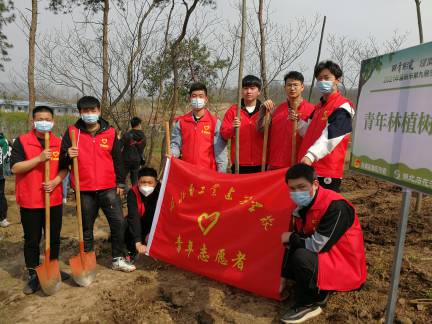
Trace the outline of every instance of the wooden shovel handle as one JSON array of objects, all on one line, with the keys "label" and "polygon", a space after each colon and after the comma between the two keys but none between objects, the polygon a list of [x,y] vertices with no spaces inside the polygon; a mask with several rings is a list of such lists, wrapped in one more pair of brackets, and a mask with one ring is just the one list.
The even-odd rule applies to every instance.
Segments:
[{"label": "wooden shovel handle", "polygon": [[[79,173],[78,162],[77,157],[73,157],[73,169],[75,188],[76,202],[77,208],[76,213],[77,211],[78,232],[79,234],[80,252],[83,252],[83,237],[82,214],[81,207],[80,190]],[[72,147],[76,148],[77,144],[75,132],[74,130],[71,130],[71,133]]]},{"label": "wooden shovel handle", "polygon": [[268,138],[269,130],[270,112],[267,110],[266,110],[264,118],[264,136],[263,141],[262,160],[261,171],[263,172],[265,171],[267,155]]},{"label": "wooden shovel handle", "polygon": [[[297,163],[297,136],[298,124],[297,120],[293,120],[292,133],[291,160],[291,166],[292,166]],[[296,115],[297,113],[297,108],[293,108],[293,111]]]},{"label": "wooden shovel handle", "polygon": [[168,121],[166,122],[165,123],[165,131],[166,147],[166,151],[169,156],[171,156],[170,139],[170,126]]},{"label": "wooden shovel handle", "polygon": [[[45,251],[50,251],[50,193],[45,191],[44,190],[45,206]],[[49,159],[45,161],[44,183],[48,183],[50,180],[50,159]],[[50,135],[47,131],[44,135],[44,149],[49,149],[50,147]]]}]

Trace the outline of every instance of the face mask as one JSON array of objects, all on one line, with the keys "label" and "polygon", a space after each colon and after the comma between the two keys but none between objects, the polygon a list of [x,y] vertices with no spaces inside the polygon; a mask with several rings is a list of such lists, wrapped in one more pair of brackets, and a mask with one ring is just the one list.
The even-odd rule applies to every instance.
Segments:
[{"label": "face mask", "polygon": [[310,195],[309,191],[291,191],[290,194],[292,200],[300,207],[305,207],[309,205],[313,199],[313,196]]},{"label": "face mask", "polygon": [[331,93],[333,90],[333,81],[318,81],[316,84],[316,86],[320,93],[326,94],[327,93]]},{"label": "face mask", "polygon": [[99,119],[99,114],[83,114],[82,113],[81,118],[86,124],[95,124]]},{"label": "face mask", "polygon": [[54,123],[49,121],[34,121],[34,127],[37,131],[42,132],[48,132],[52,130],[53,126]]},{"label": "face mask", "polygon": [[139,186],[139,190],[143,195],[147,197],[148,196],[153,192],[155,188],[150,186]]},{"label": "face mask", "polygon": [[191,101],[191,105],[194,110],[199,110],[203,108],[204,108],[205,104],[205,99],[199,98],[192,98]]}]

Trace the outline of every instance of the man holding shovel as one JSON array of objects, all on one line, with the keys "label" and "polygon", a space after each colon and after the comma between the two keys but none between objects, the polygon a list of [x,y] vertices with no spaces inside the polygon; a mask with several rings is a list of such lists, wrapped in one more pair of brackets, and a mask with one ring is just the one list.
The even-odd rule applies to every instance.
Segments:
[{"label": "man holding shovel", "polygon": [[[27,284],[22,291],[26,294],[32,294],[41,288],[35,269],[39,266],[39,246],[45,222],[45,205],[44,198],[45,192],[50,193],[49,205],[50,221],[50,260],[57,260],[59,255],[60,239],[60,234],[62,223],[62,189],[60,185],[68,170],[59,168],[59,156],[61,140],[51,133],[54,122],[52,109],[46,106],[37,106],[33,111],[33,129],[29,132],[18,137],[13,144],[11,161],[12,171],[16,176],[16,200],[20,208],[21,222],[24,233],[24,254],[26,267],[29,275]],[[49,160],[49,182],[44,182],[44,164]],[[45,133],[49,133],[49,147],[45,147]],[[50,262],[46,259],[44,263]]]},{"label": "man holding shovel", "polygon": [[[75,189],[79,186],[82,217],[83,244],[85,252],[94,251],[93,227],[100,208],[102,209],[108,221],[111,234],[112,256],[112,269],[127,272],[135,271],[135,266],[126,261],[124,257],[125,252],[124,243],[124,220],[120,197],[123,193],[125,188],[125,177],[121,149],[115,130],[107,121],[101,118],[100,100],[90,96],[85,96],[78,100],[77,105],[81,118],[73,125],[69,127],[62,139],[61,150],[61,165],[70,165],[71,159],[76,158],[80,176],[75,178],[76,168],[72,169],[72,185]],[[70,140],[76,136],[76,147]],[[76,183],[78,177],[79,184]]]},{"label": "man holding shovel", "polygon": [[258,128],[261,132],[264,128],[264,119],[265,111],[270,112],[271,117],[269,144],[268,170],[272,170],[289,167],[297,162],[296,154],[301,142],[301,137],[296,126],[297,122],[302,121],[306,121],[312,113],[314,109],[314,105],[303,99],[302,94],[304,90],[304,77],[300,72],[292,71],[285,75],[284,80],[285,85],[284,87],[287,98],[287,100],[275,108],[274,103],[270,100],[265,101],[261,110],[261,115],[258,124]]}]

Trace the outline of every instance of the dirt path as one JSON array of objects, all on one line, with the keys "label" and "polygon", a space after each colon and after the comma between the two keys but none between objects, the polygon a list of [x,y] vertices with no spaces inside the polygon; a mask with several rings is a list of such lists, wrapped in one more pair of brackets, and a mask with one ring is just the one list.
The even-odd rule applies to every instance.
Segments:
[{"label": "dirt path", "polygon": [[[21,292],[26,276],[22,252],[22,230],[19,220],[19,215],[13,196],[13,183],[9,178],[7,185],[10,227],[0,231],[0,323],[252,323],[277,323],[279,318],[287,309],[292,301],[280,303],[253,295],[145,257],[138,260],[137,265],[138,270],[130,274],[117,272],[110,269],[110,244],[108,240],[108,228],[104,217],[97,219],[96,248],[98,265],[96,281],[88,288],[76,287],[71,280],[64,282],[61,290],[55,296],[47,297],[39,293],[27,297]],[[359,292],[342,293],[333,295],[323,313],[314,323],[377,323],[384,316],[401,196],[400,190],[396,187],[362,176],[348,174],[343,186],[344,194],[356,205],[365,236],[369,276],[366,286]],[[432,299],[432,197],[426,197],[421,216],[414,215],[410,217],[401,281],[397,313],[397,323],[431,323],[432,305],[411,303],[412,300],[423,298]],[[63,221],[61,254],[61,268],[69,273],[68,258],[78,251],[73,205],[68,203]]]}]

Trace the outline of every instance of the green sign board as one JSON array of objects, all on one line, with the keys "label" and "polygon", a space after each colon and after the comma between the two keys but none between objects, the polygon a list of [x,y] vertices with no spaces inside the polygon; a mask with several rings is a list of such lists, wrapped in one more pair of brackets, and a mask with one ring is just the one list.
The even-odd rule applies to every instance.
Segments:
[{"label": "green sign board", "polygon": [[358,108],[354,122],[354,133],[350,165],[350,169],[386,180],[419,191],[432,194],[432,42],[362,61],[360,76]]}]

